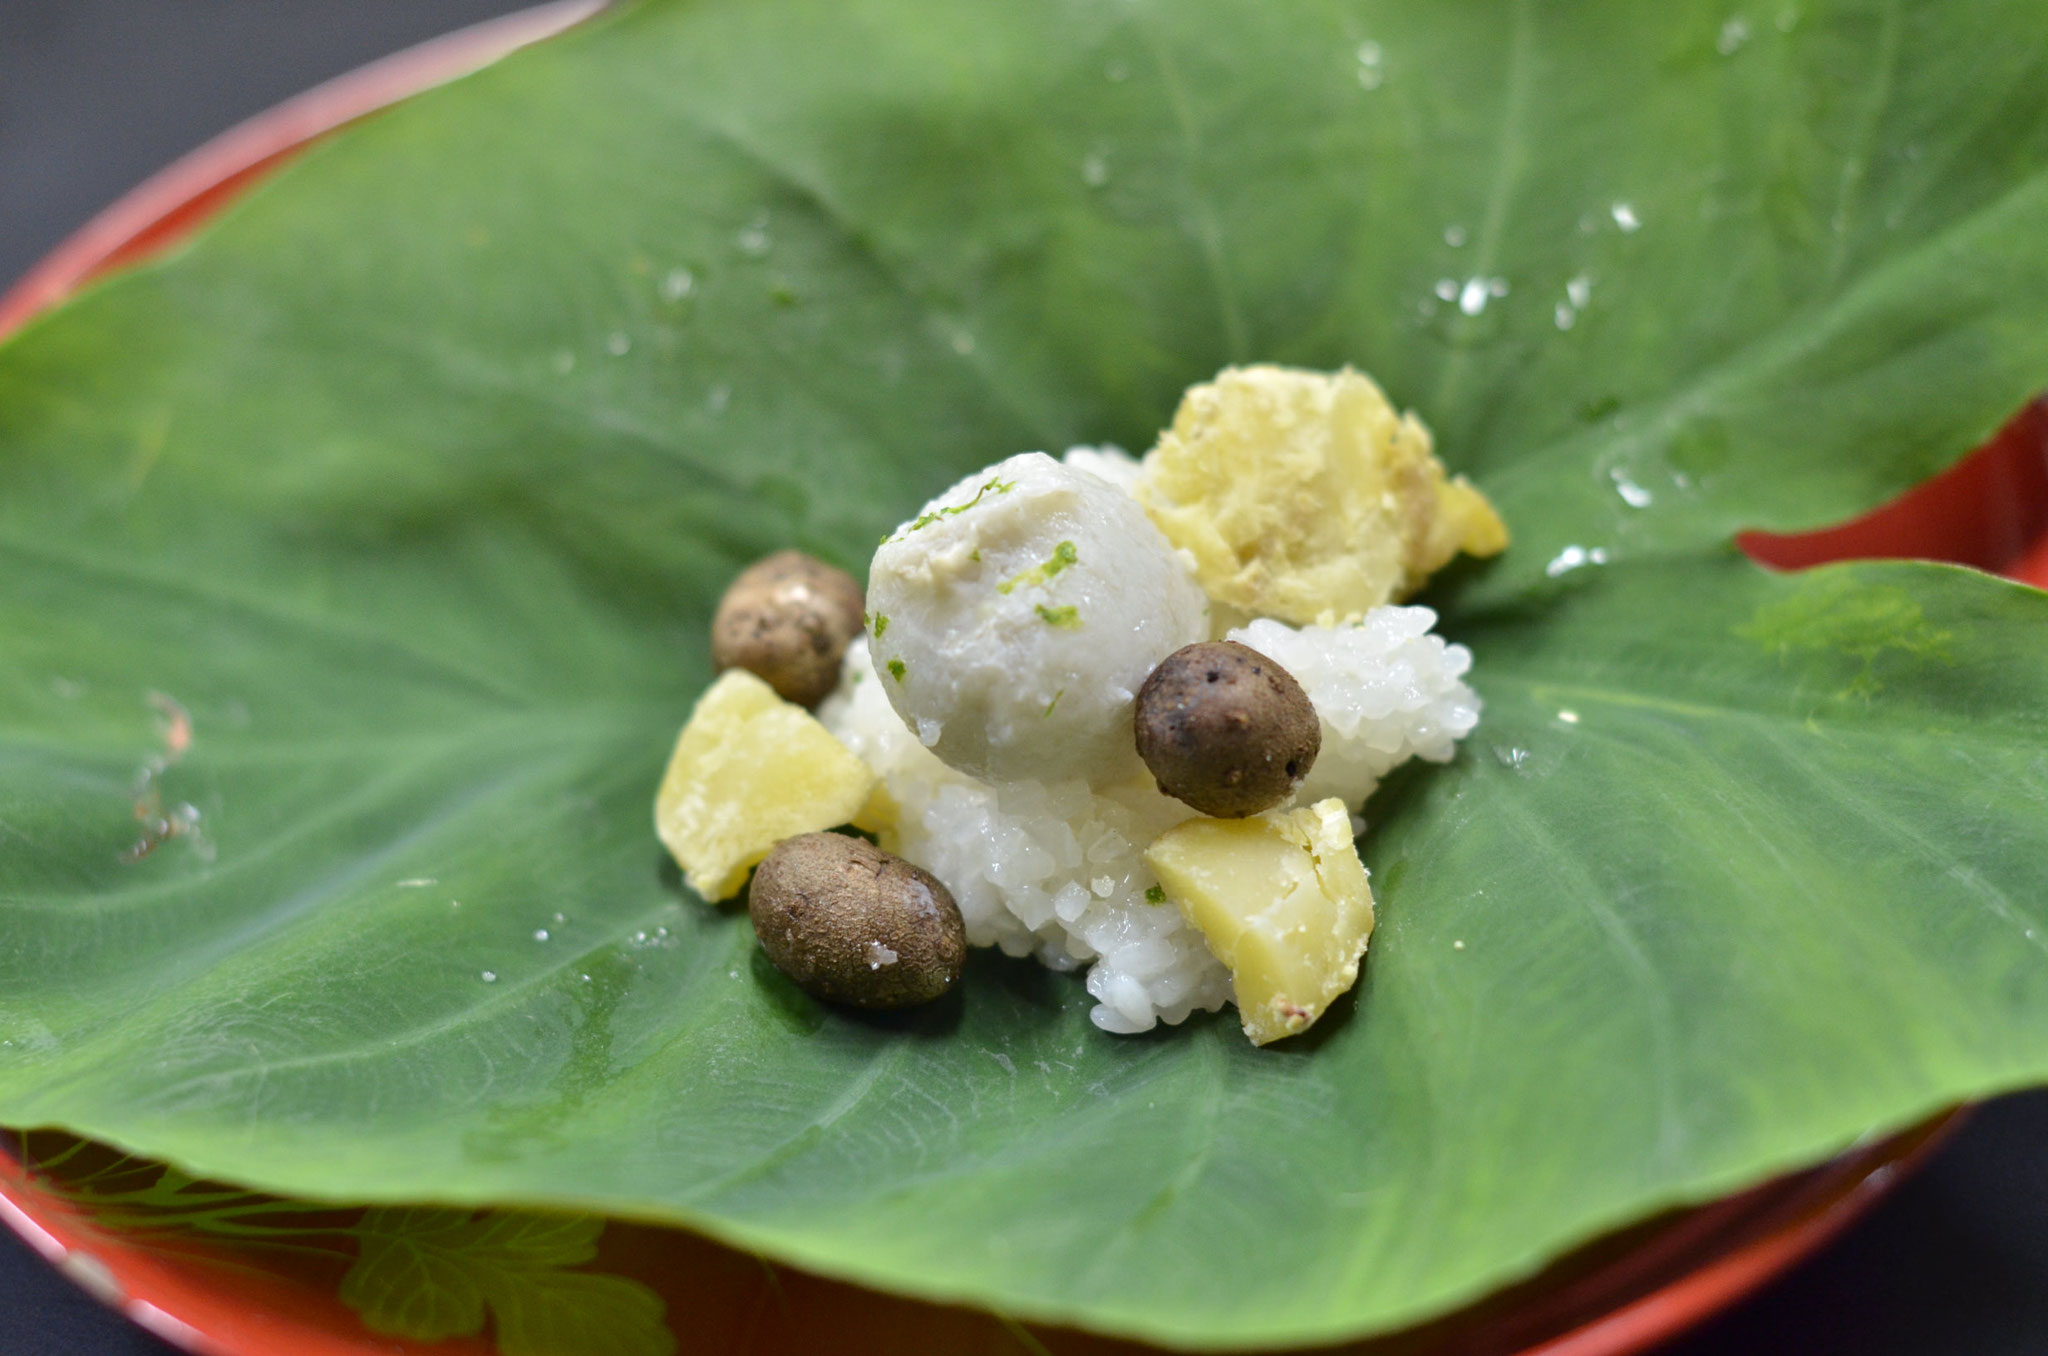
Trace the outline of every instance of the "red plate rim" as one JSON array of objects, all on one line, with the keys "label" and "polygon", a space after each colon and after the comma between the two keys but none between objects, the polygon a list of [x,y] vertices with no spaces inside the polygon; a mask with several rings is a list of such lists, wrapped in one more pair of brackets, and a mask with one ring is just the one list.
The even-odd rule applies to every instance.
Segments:
[{"label": "red plate rim", "polygon": [[0,296],[0,338],[103,274],[171,248],[286,160],[349,123],[433,87],[471,73],[517,50],[561,31],[603,9],[607,0],[556,0],[451,32],[385,57],[316,86],[230,128],[137,185],[68,236]]},{"label": "red plate rim", "polygon": [[[91,282],[171,249],[285,162],[351,122],[488,65],[511,52],[568,28],[604,8],[605,0],[554,0],[430,40],[321,84],[231,128],[153,175],[89,220],[0,295],[0,339]],[[1635,1251],[1664,1259],[1693,1245],[1722,1249],[1674,1279],[1658,1281],[1603,1313],[1519,1347],[1519,1356],[1625,1356],[1666,1340],[1746,1297],[1838,1234],[1930,1155],[1968,1112],[1959,1108],[1823,1166],[1674,1217]],[[175,1285],[166,1285],[147,1268],[122,1268],[120,1289],[105,1283],[104,1266],[77,1264],[81,1220],[69,1209],[30,1187],[26,1169],[11,1160],[0,1177],[0,1220],[83,1286],[159,1336],[206,1356],[270,1356],[266,1348],[220,1346],[176,1313]],[[1769,564],[1799,565],[1807,559],[1775,559],[1753,534],[1744,545]],[[1733,1239],[1705,1238],[1737,1217]]]}]

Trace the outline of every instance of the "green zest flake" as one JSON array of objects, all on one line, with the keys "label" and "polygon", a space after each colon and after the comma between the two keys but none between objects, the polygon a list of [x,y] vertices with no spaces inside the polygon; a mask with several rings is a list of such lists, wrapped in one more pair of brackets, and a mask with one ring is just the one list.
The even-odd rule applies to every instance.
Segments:
[{"label": "green zest flake", "polygon": [[1049,608],[1041,603],[1034,610],[1047,624],[1063,629],[1080,629],[1081,623],[1077,609],[1071,605]]},{"label": "green zest flake", "polygon": [[1147,904],[1158,905],[1164,904],[1168,899],[1163,887],[1156,884],[1147,888],[1144,896]]},{"label": "green zest flake", "polygon": [[1064,694],[1064,687],[1056,691],[1044,710],[1043,716],[1048,719],[1052,714],[1059,700]]},{"label": "green zest flake", "polygon": [[1006,595],[1021,585],[1043,585],[1064,570],[1078,561],[1077,549],[1072,541],[1064,540],[1059,542],[1050,558],[1039,565],[1023,571],[999,586],[999,593]]},{"label": "green zest flake", "polygon": [[904,681],[907,670],[906,666],[900,658],[892,658],[886,665],[887,670],[896,681],[900,684]]},{"label": "green zest flake", "polygon": [[872,630],[874,638],[878,640],[882,638],[890,624],[890,618],[885,614],[877,614],[872,620]]},{"label": "green zest flake", "polygon": [[[992,492],[999,495],[1008,493],[1015,488],[1015,482],[993,478],[980,487],[973,498],[965,504],[941,508],[931,513],[924,514],[912,521],[904,531],[905,535],[922,529],[946,517],[962,514],[977,506],[985,496]],[[896,538],[884,538],[885,542]]]}]

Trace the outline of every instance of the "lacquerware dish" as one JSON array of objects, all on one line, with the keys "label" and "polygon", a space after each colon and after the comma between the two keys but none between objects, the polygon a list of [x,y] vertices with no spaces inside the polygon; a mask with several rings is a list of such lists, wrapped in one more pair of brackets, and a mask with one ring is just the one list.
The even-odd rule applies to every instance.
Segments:
[{"label": "lacquerware dish", "polygon": [[[212,1356],[497,1350],[513,1356],[501,1310],[496,1328],[437,1339],[400,1339],[364,1326],[361,1287],[344,1303],[349,1274],[362,1259],[377,1213],[164,1185],[155,1168],[65,1137],[42,1134],[15,1141],[0,1176],[0,1217],[82,1284],[169,1340]],[[1614,1356],[1646,1348],[1738,1299],[1832,1236],[1938,1142],[1954,1113],[1707,1207],[1658,1217],[1574,1251],[1528,1280],[1424,1326],[1341,1348],[1365,1356],[1440,1350],[1547,1356]],[[1070,1330],[896,1298],[774,1265],[681,1231],[592,1220],[562,1256],[562,1272],[621,1281],[638,1323],[659,1323],[682,1348],[777,1353],[1046,1350],[1077,1355],[1151,1350]],[[205,147],[109,210],[0,300],[2,333],[102,274],[174,246],[263,175],[334,128],[575,21],[592,6],[556,5],[454,37],[324,88]],[[1889,507],[1829,533],[1744,537],[1743,547],[1763,564],[1794,569],[1828,560],[1903,557],[1955,560],[2048,585],[2048,411],[2032,405],[1978,455]],[[245,1210],[272,1232],[234,1238],[190,1208],[202,1196],[215,1224]]]},{"label": "lacquerware dish", "polygon": [[[174,1193],[147,1194],[157,1168],[63,1136],[13,1137],[0,1157],[0,1219],[88,1292],[166,1340],[204,1356],[369,1356],[373,1353],[588,1356],[575,1344],[509,1348],[487,1336],[421,1341],[370,1330],[345,1284],[362,1246],[365,1210],[273,1201],[239,1192],[180,1202]],[[1945,1140],[1960,1112],[1801,1174],[1598,1241],[1526,1281],[1465,1310],[1408,1332],[1325,1350],[1350,1356],[1407,1356],[1454,1350],[1480,1356],[1619,1356],[1644,1351],[1737,1302],[1845,1229]],[[679,1349],[745,1356],[966,1356],[972,1353],[1049,1352],[1059,1356],[1147,1356],[1161,1349],[887,1296],[771,1264],[679,1231],[614,1222],[592,1230],[594,1245],[572,1272],[640,1286]],[[594,1308],[569,1315],[602,1326],[606,1313]],[[452,1247],[457,1264],[479,1265]],[[54,1172],[28,1165],[58,1159]]]}]

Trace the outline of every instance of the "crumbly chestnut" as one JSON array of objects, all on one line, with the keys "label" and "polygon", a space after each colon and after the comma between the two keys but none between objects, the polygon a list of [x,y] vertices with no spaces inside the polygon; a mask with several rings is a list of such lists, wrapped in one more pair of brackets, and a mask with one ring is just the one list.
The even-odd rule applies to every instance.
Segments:
[{"label": "crumbly chestnut", "polygon": [[872,1009],[899,1008],[931,1002],[951,991],[962,975],[966,951],[965,926],[953,897],[944,885],[922,869],[859,838],[833,833],[811,833],[782,841],[759,866],[752,881],[749,908],[756,935],[768,958],[806,993],[825,1001]]},{"label": "crumbly chestnut", "polygon": [[785,700],[813,708],[836,687],[846,646],[863,628],[863,598],[860,586],[850,575],[801,552],[787,549],[768,556],[742,572],[728,588],[715,614],[712,630],[712,656],[716,669],[745,668],[763,679]]},{"label": "crumbly chestnut", "polygon": [[1320,749],[1320,722],[1308,697],[1295,678],[1271,658],[1235,641],[1195,643],[1172,653],[1155,668],[1141,688],[1136,702],[1135,735],[1138,752],[1156,779],[1160,790],[1208,816],[1234,819],[1256,814],[1283,802],[1309,771]]}]

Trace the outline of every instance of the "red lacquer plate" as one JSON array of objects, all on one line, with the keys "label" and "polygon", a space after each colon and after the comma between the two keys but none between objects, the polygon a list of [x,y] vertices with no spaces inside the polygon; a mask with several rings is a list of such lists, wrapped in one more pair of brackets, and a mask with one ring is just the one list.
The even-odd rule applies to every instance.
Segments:
[{"label": "red lacquer plate", "polygon": [[[86,1289],[175,1345],[209,1356],[480,1355],[517,1348],[535,1356],[650,1355],[673,1350],[771,1356],[951,1356],[1040,1351],[1065,1356],[1142,1356],[1151,1348],[885,1295],[780,1267],[681,1231],[593,1219],[500,1212],[334,1209],[215,1187],[58,1133],[0,1138],[0,1219]],[[1748,1294],[1845,1227],[1943,1138],[1960,1114],[1951,1112],[1904,1134],[1856,1147],[1836,1160],[1713,1204],[1660,1217],[1590,1244],[1484,1301],[1422,1327],[1337,1349],[1358,1356],[1454,1351],[1479,1356],[1621,1356],[1663,1341]],[[145,182],[68,239],[0,299],[0,336],[99,276],[173,247],[272,169],[339,127],[570,26],[598,9],[602,0],[565,0],[449,35],[319,87],[228,132]],[[1956,561],[2048,586],[2048,403],[2035,403],[1953,470],[1852,524],[1795,536],[1748,533],[1740,543],[1761,564],[1790,569],[1835,559],[1912,557]],[[486,1302],[474,1312],[436,1301],[417,1275],[389,1265],[397,1254],[428,1256],[472,1280]],[[505,1270],[506,1238],[523,1240],[521,1270]]]}]

